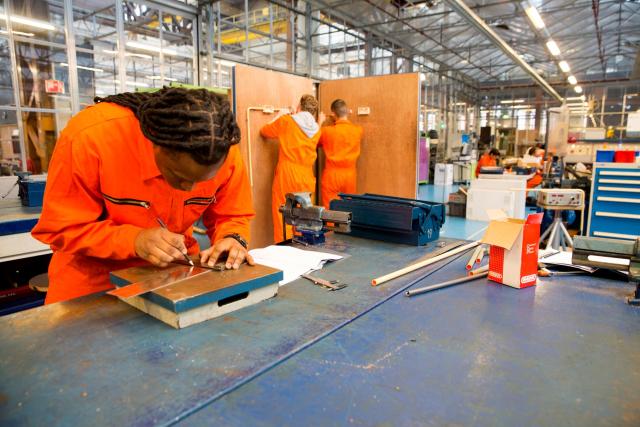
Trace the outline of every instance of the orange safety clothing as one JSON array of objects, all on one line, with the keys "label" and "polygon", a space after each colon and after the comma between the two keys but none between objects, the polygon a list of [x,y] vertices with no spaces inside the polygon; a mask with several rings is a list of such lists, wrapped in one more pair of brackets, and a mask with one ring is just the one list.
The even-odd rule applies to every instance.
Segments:
[{"label": "orange safety clothing", "polygon": [[[316,184],[313,167],[317,157],[316,149],[320,135],[320,131],[311,137],[306,135],[290,115],[284,115],[276,120],[262,127],[260,133],[264,138],[279,139],[279,155],[272,187],[272,212],[274,231],[274,242],[280,242],[288,238],[283,236],[282,216],[278,209],[286,202],[286,193],[297,192],[309,192],[314,193]],[[287,226],[287,236],[292,237],[291,227]]]},{"label": "orange safety clothing", "polygon": [[479,175],[482,167],[493,167],[497,166],[497,163],[495,158],[488,154],[483,154],[480,158],[477,164],[475,173],[476,179]]},{"label": "orange safety clothing", "polygon": [[143,229],[159,227],[156,218],[163,220],[171,232],[185,234],[185,244],[190,254],[197,254],[200,248],[192,235],[192,224],[202,216],[210,239],[214,243],[230,233],[237,233],[249,239],[249,220],[254,216],[250,187],[238,146],[232,146],[225,161],[212,179],[196,184],[190,192],[171,188],[159,171],[154,158],[152,142],[144,137],[137,118],[130,109],[111,103],[100,103],[84,110],[72,118],[58,139],[50,165],[41,218],[31,233],[35,238],[50,245],[53,255],[49,268],[49,286],[46,303],[66,300],[110,289],[109,272],[147,263],[136,256],[134,245],[135,239]]},{"label": "orange safety clothing", "polygon": [[536,171],[536,172],[533,177],[528,180],[527,181],[527,189],[531,189],[536,187],[542,183],[543,179],[542,175],[540,171]]},{"label": "orange safety clothing", "polygon": [[320,183],[322,204],[325,208],[329,208],[330,201],[337,198],[337,193],[356,193],[357,172],[356,165],[360,152],[360,148],[363,131],[362,127],[352,124],[348,119],[337,119],[334,125],[322,127],[319,145],[323,148],[325,155],[325,165]]}]

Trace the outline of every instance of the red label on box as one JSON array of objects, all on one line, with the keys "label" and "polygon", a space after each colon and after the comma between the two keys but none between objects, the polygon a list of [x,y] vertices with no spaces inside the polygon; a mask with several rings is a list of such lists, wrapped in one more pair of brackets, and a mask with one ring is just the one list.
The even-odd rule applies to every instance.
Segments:
[{"label": "red label on box", "polygon": [[59,80],[47,79],[49,80],[45,80],[45,89],[46,93],[51,93],[64,94],[64,82]]}]

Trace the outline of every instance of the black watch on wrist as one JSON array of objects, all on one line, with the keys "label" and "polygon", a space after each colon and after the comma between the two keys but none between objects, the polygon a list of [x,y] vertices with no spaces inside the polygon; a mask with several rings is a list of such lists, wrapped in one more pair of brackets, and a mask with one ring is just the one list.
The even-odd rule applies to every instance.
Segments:
[{"label": "black watch on wrist", "polygon": [[248,249],[248,245],[247,241],[239,234],[237,233],[234,233],[226,235],[225,234],[224,238],[232,238],[236,240],[239,243],[246,249]]}]

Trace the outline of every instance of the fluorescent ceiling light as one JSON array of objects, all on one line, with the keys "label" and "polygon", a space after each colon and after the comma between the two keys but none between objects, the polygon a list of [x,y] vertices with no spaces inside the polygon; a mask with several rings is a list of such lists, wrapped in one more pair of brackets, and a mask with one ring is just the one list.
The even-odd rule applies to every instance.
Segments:
[{"label": "fluorescent ceiling light", "polygon": [[568,97],[564,99],[567,101],[573,101],[578,100],[585,101],[586,97],[583,95],[582,96],[572,97]]},{"label": "fluorescent ceiling light", "polygon": [[[149,84],[143,82],[127,81],[124,83],[129,86],[138,87],[150,87]],[[118,80],[113,80],[113,83],[118,84],[121,82]]]},{"label": "fluorescent ceiling light", "polygon": [[577,85],[574,87],[574,91],[577,93],[582,93],[583,90],[581,86]]},{"label": "fluorescent ceiling light", "polygon": [[570,84],[575,85],[577,84],[577,80],[575,76],[574,75],[570,75],[567,80]]},{"label": "fluorescent ceiling light", "polygon": [[529,18],[536,29],[541,29],[545,27],[545,24],[542,18],[537,10],[533,5],[529,5],[525,10],[526,13]]},{"label": "fluorescent ceiling light", "polygon": [[[29,18],[15,15],[11,15],[9,18],[12,23],[16,23],[36,28],[52,31],[56,30],[56,27],[48,22]],[[0,19],[6,19],[6,14],[0,14]]]},{"label": "fluorescent ceiling light", "polygon": [[468,105],[464,102],[458,102],[453,104],[455,106],[464,106]]},{"label": "fluorescent ceiling light", "polygon": [[546,45],[550,52],[553,56],[559,56],[561,53],[560,49],[554,40],[550,39],[551,40],[547,41]]},{"label": "fluorescent ceiling light", "polygon": [[234,62],[221,59],[214,59],[214,62],[218,63],[218,62],[223,66],[232,67],[236,65]]},{"label": "fluorescent ceiling light", "polygon": [[[36,35],[34,33],[30,33],[19,31],[13,30],[12,33],[13,34],[15,35],[27,37],[32,37]],[[0,34],[9,34],[9,32],[5,30],[0,30]]]},{"label": "fluorescent ceiling light", "polygon": [[[95,72],[104,72],[104,70],[102,69],[77,65],[77,68]],[[64,67],[68,67],[69,65],[66,63],[60,63],[60,65]]]},{"label": "fluorescent ceiling light", "polygon": [[[160,80],[163,78],[160,76],[147,76],[148,79],[153,80]],[[178,81],[178,79],[169,77],[164,77],[164,80],[171,81]]]},{"label": "fluorescent ceiling light", "polygon": [[566,73],[570,71],[570,67],[568,63],[567,62],[563,60],[564,61],[560,61],[558,64],[561,70]]},{"label": "fluorescent ceiling light", "polygon": [[106,54],[110,54],[115,55],[119,52],[115,50],[102,50],[101,52]]},{"label": "fluorescent ceiling light", "polygon": [[503,104],[511,104],[520,103],[524,103],[525,100],[523,99],[516,99],[514,100],[501,100],[500,103]]},{"label": "fluorescent ceiling light", "polygon": [[129,47],[156,53],[160,53],[172,56],[186,56],[184,55],[179,55],[178,52],[173,49],[169,48],[162,48],[159,46],[142,43],[134,41],[125,42],[127,47]]}]

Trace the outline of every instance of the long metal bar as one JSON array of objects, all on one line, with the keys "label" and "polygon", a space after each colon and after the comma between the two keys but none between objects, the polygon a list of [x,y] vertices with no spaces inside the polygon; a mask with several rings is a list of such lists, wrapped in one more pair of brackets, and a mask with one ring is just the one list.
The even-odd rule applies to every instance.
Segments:
[{"label": "long metal bar", "polygon": [[415,289],[411,290],[405,292],[405,296],[409,297],[428,292],[448,287],[459,284],[465,283],[476,280],[480,278],[486,277],[488,274],[488,270],[477,275],[467,276],[460,278],[433,285]]},{"label": "long metal bar", "polygon": [[118,48],[117,52],[118,64],[118,71],[119,87],[118,91],[122,93],[126,91],[126,74],[127,74],[125,53],[126,35],[124,29],[124,15],[123,2],[119,1],[115,1],[116,25],[116,29],[118,36]]},{"label": "long metal bar", "polygon": [[516,51],[486,24],[483,19],[474,12],[461,0],[446,0],[447,4],[490,40],[517,64],[528,74],[550,95],[559,101],[563,102],[563,97],[543,78],[525,61],[518,55]]},{"label": "long metal bar", "polygon": [[19,131],[20,157],[22,165],[22,171],[27,171],[26,145],[21,103],[20,90],[20,84],[18,72],[19,72],[16,48],[12,27],[12,22],[9,18],[12,14],[12,2],[9,1],[5,3],[6,26],[8,34],[9,49],[11,64],[11,72],[13,87],[14,99],[16,106],[16,123]]},{"label": "long metal bar", "polygon": [[67,56],[69,79],[69,88],[71,103],[72,114],[76,114],[80,111],[78,75],[76,50],[75,47],[75,33],[73,23],[73,8],[71,0],[64,0],[64,9],[65,33]]}]

